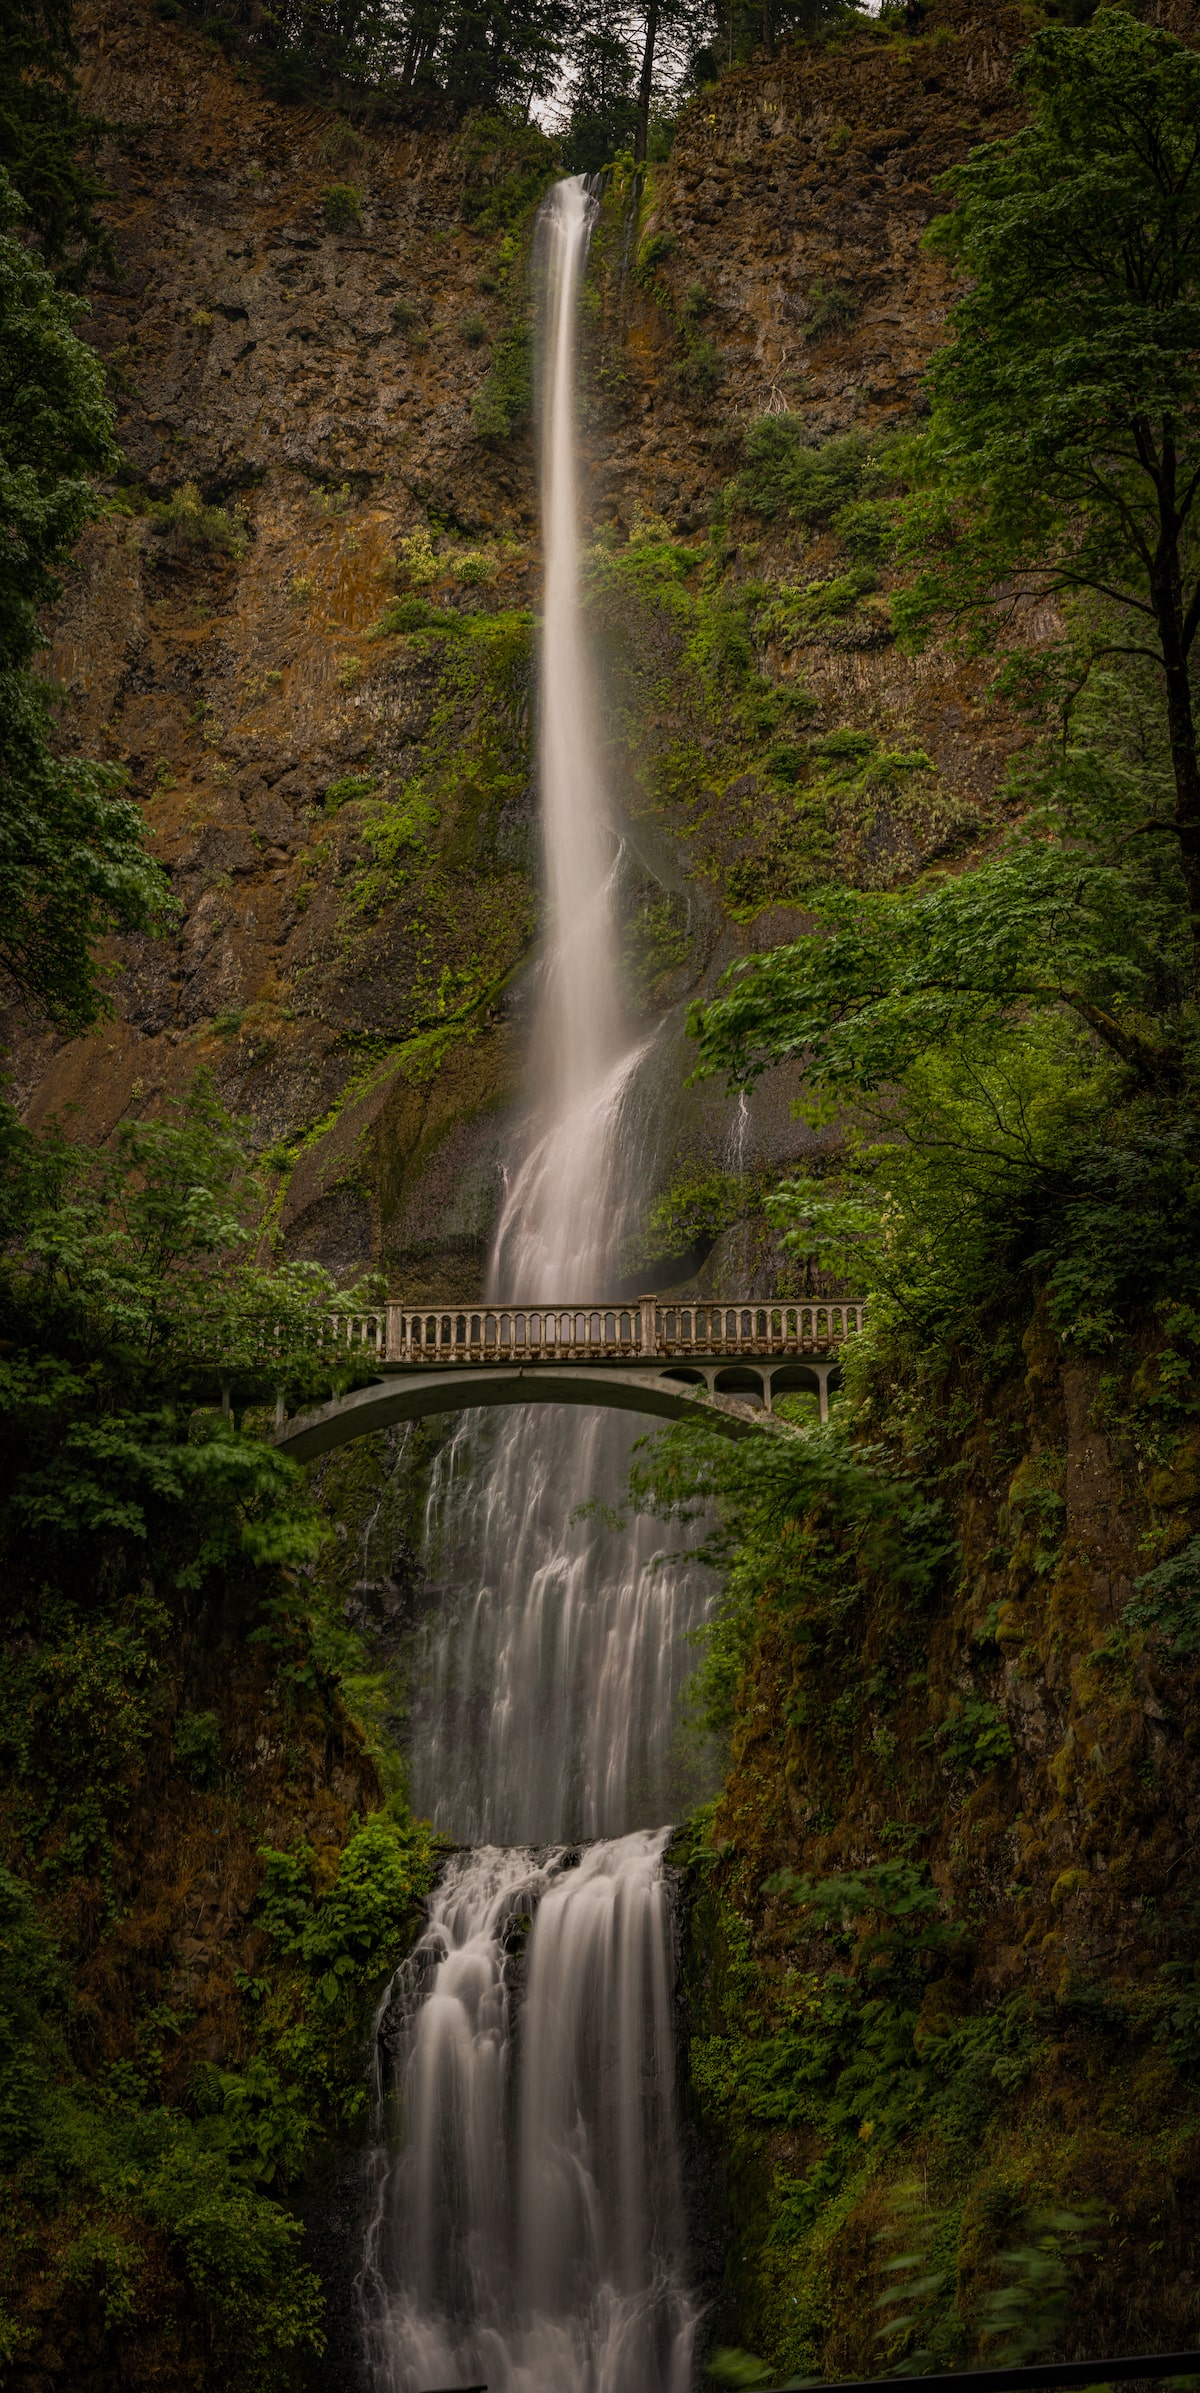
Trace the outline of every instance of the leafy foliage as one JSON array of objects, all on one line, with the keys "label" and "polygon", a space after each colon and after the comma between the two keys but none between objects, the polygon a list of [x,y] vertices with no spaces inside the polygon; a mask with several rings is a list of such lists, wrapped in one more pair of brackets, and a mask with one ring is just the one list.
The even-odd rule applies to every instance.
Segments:
[{"label": "leafy foliage", "polygon": [[766,520],[788,517],[810,531],[839,522],[844,510],[885,493],[894,483],[886,451],[863,435],[851,432],[814,445],[803,417],[782,413],[755,418],[744,439],[741,468],[727,489],[728,502]]},{"label": "leafy foliage", "polygon": [[[248,1788],[234,1760],[241,1723],[226,1704],[179,1702],[180,1680],[220,1635],[260,1672],[260,1713],[290,1734],[337,1729],[334,1665],[320,1652],[300,1575],[325,1535],[294,1466],[213,1406],[220,1375],[230,1374],[242,1398],[268,1393],[281,1367],[311,1389],[310,1335],[335,1293],[322,1273],[252,1260],[261,1195],[236,1127],[202,1082],[175,1119],[134,1123],[100,1156],[2,1117],[0,1180],[3,1466],[0,1476],[0,1806],[4,1842],[0,1881],[0,2167],[25,2256],[49,2243],[60,2312],[82,2300],[106,2359],[166,2308],[183,2314],[218,2374],[282,2389],[323,2343],[323,2294],[281,2196],[302,2177],[323,2137],[348,2131],[365,2100],[360,2063],[363,2006],[403,1950],[430,1870],[429,1840],[397,1801],[388,1817],[356,1822],[341,1854],[263,1854],[261,1975],[246,1984],[230,2052],[201,2060],[167,2100],[161,2048],[188,2025],[168,2002],[125,2029],[125,2056],[106,2065],[80,1969],[117,1930],[135,1825],[174,1801],[219,1830],[243,1834]],[[43,2322],[33,2307],[0,2258],[0,2298],[15,2302],[13,2334],[28,2340]],[[160,1973],[135,1954],[134,1987]]]},{"label": "leafy foliage", "polygon": [[971,286],[954,313],[954,336],[930,371],[936,409],[921,455],[928,495],[912,510],[910,545],[930,560],[900,616],[914,634],[945,613],[1022,635],[1025,597],[1065,590],[1098,593],[1117,614],[1116,643],[1154,659],[1169,741],[1174,803],[1149,812],[1137,835],[1170,840],[1186,885],[1193,942],[1200,933],[1200,771],[1189,667],[1200,619],[1200,133],[1200,56],[1123,8],[1103,5],[1085,28],[1044,27],[1016,69],[1034,121],[1011,140],[985,146],[946,179],[955,204],[931,237]]},{"label": "leafy foliage", "polygon": [[357,187],[348,183],[332,183],[322,193],[322,213],[324,221],[330,230],[343,232],[361,228],[361,195]]},{"label": "leafy foliage", "polygon": [[1156,1631],[1173,1654],[1185,1659],[1200,1653],[1200,1537],[1192,1537],[1180,1549],[1136,1581],[1136,1594],[1123,1613],[1127,1628]]},{"label": "leafy foliage", "polygon": [[140,812],[119,793],[125,777],[116,769],[52,753],[48,690],[29,670],[43,637],[37,615],[61,590],[61,571],[84,524],[100,510],[91,476],[111,469],[117,458],[100,364],[72,329],[81,305],[64,297],[15,230],[23,209],[0,169],[0,662],[0,966],[12,991],[65,1030],[83,1029],[103,1010],[103,985],[92,947],[103,932],[151,924],[167,911],[166,882],[145,855]]},{"label": "leafy foliage", "polygon": [[1148,1303],[1187,1272],[1195,1173],[1189,938],[1185,894],[1172,854],[1127,836],[1164,780],[1163,740],[1134,668],[1094,675],[1075,707],[1067,742],[1023,764],[1011,782],[1012,825],[977,864],[892,893],[830,892],[815,899],[822,932],[735,968],[715,1004],[694,1019],[704,1064],[751,1080],[770,1058],[793,1057],[804,1065],[809,1117],[822,1122],[836,1105],[845,1123],[837,1172],[791,1182],[773,1208],[795,1249],[888,1294],[904,1336],[945,1344],[1032,1279],[1050,1290],[1054,1319],[1077,1343],[1104,1346],[1122,1309]]},{"label": "leafy foliage", "polygon": [[491,366],[472,403],[472,421],[477,437],[495,447],[506,442],[528,422],[533,400],[532,335],[526,324],[517,322],[501,333],[493,347]]},{"label": "leafy foliage", "polygon": [[151,503],[147,516],[156,533],[181,553],[196,550],[224,553],[238,562],[245,555],[248,541],[245,519],[241,512],[205,502],[197,484],[191,480],[181,485],[168,500]]},{"label": "leafy foliage", "polygon": [[[0,1266],[0,1298],[12,1332],[51,1331],[54,1352],[71,1359],[83,1388],[111,1374],[113,1395],[181,1406],[224,1389],[245,1402],[293,1385],[298,1393],[322,1384],[321,1354],[331,1306],[367,1301],[364,1290],[337,1291],[321,1267],[303,1263],[263,1264],[251,1256],[264,1192],[250,1167],[241,1129],[220,1104],[206,1076],[198,1075],[186,1099],[161,1119],[126,1120],[108,1150],[92,1151],[53,1130],[32,1139],[10,1114],[4,1118],[1,1150],[8,1168],[2,1222],[8,1246]],[[174,1468],[185,1480],[190,1467],[185,1425],[178,1421],[164,1433],[162,1467],[170,1476],[169,1453],[178,1445]],[[87,1432],[96,1468],[102,1471],[106,1436],[122,1437],[117,1427]],[[46,1403],[72,1395],[56,1372],[46,1387]],[[13,1401],[22,1382],[10,1354]]]}]

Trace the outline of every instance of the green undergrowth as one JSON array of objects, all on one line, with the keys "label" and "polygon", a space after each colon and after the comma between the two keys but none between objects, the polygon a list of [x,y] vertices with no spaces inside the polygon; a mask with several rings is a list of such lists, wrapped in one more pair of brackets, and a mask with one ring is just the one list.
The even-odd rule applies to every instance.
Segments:
[{"label": "green undergrowth", "polygon": [[[796,1915],[786,1950],[764,1954],[744,1911],[728,1897],[703,1814],[684,1848],[691,1906],[687,1963],[690,2098],[702,2130],[722,2156],[725,2200],[742,2233],[731,2248],[723,2294],[726,2330],[757,2363],[715,2369],[743,2382],[837,2366],[872,2374],[1033,2359],[1073,2337],[1096,2348],[1091,2280],[1140,2234],[1160,2249],[1189,2176],[1197,2123],[1196,2086],[1176,2079],[1164,2051],[1169,1999],[1081,1983],[1054,1995],[1017,1994],[992,2002],[945,1972],[965,1938],[921,1863],[891,1859],[785,1888]],[[1107,2082],[1101,2118],[1089,2114],[1097,2069]]]},{"label": "green undergrowth", "polygon": [[[709,2214],[726,2254],[714,2325],[736,2381],[855,2374],[1118,2347],[1135,2333],[1187,2333],[1188,2296],[1173,2291],[1200,2134],[1195,1872],[1181,1858],[1196,1716],[1195,1630],[1200,1591],[1185,1533],[1194,1509],[1195,1400],[1176,1366],[1191,1332],[1164,1317],[1121,1371],[1092,1373],[1091,1435],[1105,1437],[1112,1510],[1097,1562],[1130,1578],[1165,1543],[1179,1564],[1145,1574],[1116,1621],[1067,1517],[1061,1375],[1071,1364],[1043,1319],[1027,1328],[1021,1369],[998,1379],[968,1372],[917,1390],[867,1357],[828,1430],[726,1453],[701,1426],[667,1433],[635,1475],[636,1500],[656,1513],[714,1506],[706,1552],[725,1572],[694,1695],[703,1719],[732,1742],[726,1792],[682,1833],[689,2103],[714,2169]],[[1168,1723],[1152,1763],[1144,1741],[1146,1702]],[[1057,1658],[1068,1646],[1083,1657],[1060,1685]]]},{"label": "green undergrowth", "polygon": [[[261,1267],[252,1259],[262,1197],[237,1131],[202,1082],[176,1120],[132,1123],[104,1156],[0,1120],[3,1469],[0,1473],[0,1698],[0,2335],[5,2359],[28,2372],[193,2387],[197,2349],[211,2378],[285,2388],[313,2363],[324,2342],[324,2295],[290,2204],[330,2144],[361,2132],[365,2101],[362,2041],[373,2000],[410,1940],[433,1855],[398,1786],[384,1790],[343,1692],[368,1685],[374,1657],[324,1599],[313,1566],[330,1534],[294,1467],[252,1430],[282,1380],[300,1400],[328,1376],[305,1356],[304,1308],[326,1314],[334,1291],[314,1266]],[[206,1327],[235,1400],[231,1416],[219,1411],[213,1369],[196,1361]],[[257,1361],[244,1325],[265,1313],[278,1349]]]},{"label": "green undergrowth", "polygon": [[408,1644],[426,1592],[421,1553],[431,1468],[448,1429],[437,1422],[408,1424],[355,1441],[321,1459],[309,1474],[313,1494],[333,1533],[310,1569],[318,1649],[330,1667],[336,1669],[388,1795],[404,1800],[408,1790],[402,1750],[408,1702]]}]

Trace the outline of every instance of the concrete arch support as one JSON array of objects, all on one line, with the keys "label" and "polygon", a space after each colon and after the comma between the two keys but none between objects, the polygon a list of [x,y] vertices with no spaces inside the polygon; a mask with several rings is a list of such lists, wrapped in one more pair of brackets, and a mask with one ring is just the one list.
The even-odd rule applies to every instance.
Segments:
[{"label": "concrete arch support", "polygon": [[666,1371],[576,1366],[484,1366],[442,1370],[423,1369],[389,1375],[278,1426],[273,1443],[302,1463],[353,1439],[398,1422],[476,1406],[523,1403],[595,1405],[670,1420],[702,1411],[722,1434],[735,1439],[755,1434],[789,1434],[788,1425],[772,1416],[766,1371],[752,1372],[758,1393],[754,1402],[710,1384],[723,1375],[716,1368],[686,1379]]}]

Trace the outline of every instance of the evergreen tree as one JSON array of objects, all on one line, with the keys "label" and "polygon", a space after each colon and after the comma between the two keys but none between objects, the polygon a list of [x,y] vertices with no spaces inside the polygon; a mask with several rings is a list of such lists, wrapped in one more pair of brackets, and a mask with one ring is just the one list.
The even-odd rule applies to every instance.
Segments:
[{"label": "evergreen tree", "polygon": [[27,210],[27,220],[49,262],[77,282],[96,262],[112,261],[111,239],[95,212],[105,188],[84,156],[93,152],[105,129],[101,119],[83,110],[76,80],[77,51],[71,25],[71,0],[6,0],[0,15],[0,161]]},{"label": "evergreen tree", "polygon": [[795,41],[813,42],[835,29],[866,18],[866,0],[717,0],[717,27],[714,56],[721,64],[731,65],[748,60],[757,49],[772,56],[779,47]]},{"label": "evergreen tree", "polygon": [[632,146],[639,121],[632,46],[627,36],[603,24],[588,24],[577,47],[570,93],[570,113],[565,145],[565,160],[572,172],[596,172],[620,150]]}]

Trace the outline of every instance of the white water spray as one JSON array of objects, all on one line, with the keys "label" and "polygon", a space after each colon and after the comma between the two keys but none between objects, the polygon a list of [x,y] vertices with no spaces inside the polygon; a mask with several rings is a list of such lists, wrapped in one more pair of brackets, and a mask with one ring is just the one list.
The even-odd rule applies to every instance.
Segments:
[{"label": "white water spray", "polygon": [[[606,1414],[529,1407],[460,1430],[439,1458],[430,1499],[425,1560],[441,1594],[416,1656],[410,1754],[414,1802],[454,1836],[481,1841],[453,1861],[434,1900],[429,1928],[380,2017],[380,2112],[399,2102],[400,2149],[390,2158],[382,2146],[362,2286],[366,2339],[375,2393],[485,2380],[493,2393],[681,2393],[689,2378],[696,2312],[686,2282],[672,2098],[671,1919],[660,1823],[704,1793],[703,1758],[677,1752],[679,1696],[691,1662],[685,1633],[702,1619],[710,1587],[700,1569],[655,1569],[655,1541],[644,1521],[617,1533],[573,1517],[581,1499],[620,1502],[638,1429]],[[497,1228],[490,1273],[493,1295],[543,1302],[609,1294],[647,1180],[657,1133],[652,1039],[634,1040],[620,1008],[615,907],[618,845],[601,771],[598,719],[580,603],[575,374],[577,298],[594,208],[583,179],[558,184],[541,214],[544,273],[542,500],[547,563],[541,661],[540,762],[547,919],[534,1054],[535,1106]],[[607,1838],[578,1854],[530,1849],[567,1836]]]}]

